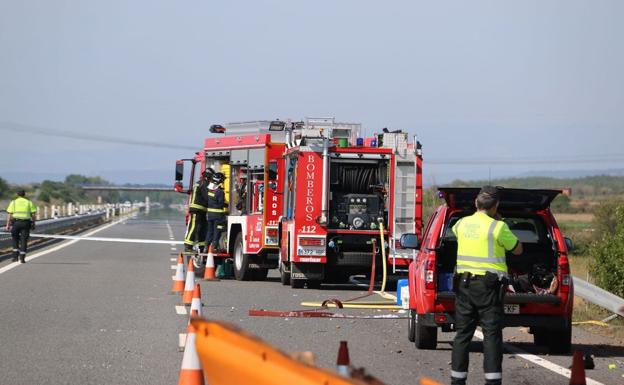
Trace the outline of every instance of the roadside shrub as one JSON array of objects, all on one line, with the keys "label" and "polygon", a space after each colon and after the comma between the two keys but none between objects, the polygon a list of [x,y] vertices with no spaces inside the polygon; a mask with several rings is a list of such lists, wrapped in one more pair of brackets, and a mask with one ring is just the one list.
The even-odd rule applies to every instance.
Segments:
[{"label": "roadside shrub", "polygon": [[[624,203],[615,204],[612,202],[607,202],[598,209],[596,213],[600,212],[600,224],[602,231],[600,238],[592,243],[589,249],[589,253],[593,257],[593,261],[590,266],[590,271],[596,281],[597,285],[621,297],[624,297]],[[608,213],[607,206],[612,210]],[[595,219],[598,220],[598,214]]]},{"label": "roadside shrub", "polygon": [[[615,232],[618,221],[615,216],[618,208],[624,207],[624,200],[607,200],[600,203],[601,204],[594,209],[594,228],[598,239],[602,239],[603,235]],[[619,223],[621,223],[620,219]]]}]

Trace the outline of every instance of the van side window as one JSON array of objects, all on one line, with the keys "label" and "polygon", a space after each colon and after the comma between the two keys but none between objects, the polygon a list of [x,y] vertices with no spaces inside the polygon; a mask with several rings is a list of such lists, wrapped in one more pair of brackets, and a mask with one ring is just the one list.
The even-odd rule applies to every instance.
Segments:
[{"label": "van side window", "polygon": [[437,216],[437,211],[433,212],[426,226],[424,234],[425,234],[425,238],[422,244],[425,248],[429,244],[431,237],[430,228],[431,230],[432,225],[435,220]]}]

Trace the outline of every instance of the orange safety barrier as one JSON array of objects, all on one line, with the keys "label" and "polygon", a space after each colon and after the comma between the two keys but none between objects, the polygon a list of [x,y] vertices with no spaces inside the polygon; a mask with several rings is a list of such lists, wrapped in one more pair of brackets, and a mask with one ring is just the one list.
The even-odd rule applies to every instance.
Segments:
[{"label": "orange safety barrier", "polygon": [[192,318],[191,323],[197,332],[196,346],[198,355],[207,381],[210,385],[234,385],[238,384],[271,385],[281,384],[316,385],[360,385],[381,384],[377,379],[372,382],[342,377],[338,373],[316,367],[294,359],[258,338],[232,325],[218,321],[210,321],[199,318]]}]

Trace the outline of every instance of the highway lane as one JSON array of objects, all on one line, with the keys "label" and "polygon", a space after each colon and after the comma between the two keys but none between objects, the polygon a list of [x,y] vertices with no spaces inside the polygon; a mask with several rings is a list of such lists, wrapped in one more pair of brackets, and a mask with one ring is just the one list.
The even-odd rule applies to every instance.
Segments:
[{"label": "highway lane", "polygon": [[[3,384],[119,383],[130,384],[168,384],[176,382],[182,355],[177,350],[177,334],[185,330],[186,318],[174,312],[179,297],[168,294],[171,284],[171,246],[118,244],[82,241],[34,260],[0,275],[0,342],[0,371]],[[294,290],[279,283],[273,271],[268,282],[239,282],[231,280],[201,283],[205,316],[234,323],[257,335],[285,351],[313,351],[320,367],[334,367],[339,340],[349,341],[352,364],[362,366],[388,384],[413,384],[418,376],[426,375],[447,384],[449,376],[452,333],[440,333],[437,351],[418,351],[406,338],[406,320],[352,320],[248,317],[248,310],[254,308],[286,310],[299,309],[301,301],[352,297],[362,293],[357,287],[323,286],[321,290]],[[596,371],[588,371],[588,376],[605,384],[623,384],[622,348],[605,339],[575,329],[575,340],[598,355]],[[565,384],[569,381],[562,376],[508,352],[504,361],[505,384]],[[168,225],[164,218],[133,219],[100,232],[96,236],[169,239]],[[570,356],[549,356],[527,344],[531,336],[516,328],[504,330],[506,340],[519,347],[566,368],[571,364]],[[475,341],[471,358],[469,384],[482,384],[482,364],[481,343]],[[178,240],[182,238],[184,227],[178,216],[168,222]],[[373,310],[350,310],[351,314],[384,314]],[[616,363],[617,369],[607,370],[608,363]]]},{"label": "highway lane", "polygon": [[[83,241],[38,258],[0,275],[0,371],[2,384],[162,384],[176,383],[181,357],[175,348],[178,330],[183,322],[175,313],[168,293],[170,272],[168,261],[169,245],[135,245],[88,242]],[[98,233],[98,235],[118,237],[129,236],[168,239],[165,222],[145,223],[135,220],[130,220]]]}]

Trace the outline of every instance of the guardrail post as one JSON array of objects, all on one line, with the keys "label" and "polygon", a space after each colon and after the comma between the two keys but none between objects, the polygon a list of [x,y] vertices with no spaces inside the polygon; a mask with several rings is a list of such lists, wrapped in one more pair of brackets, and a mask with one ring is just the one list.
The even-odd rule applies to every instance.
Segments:
[{"label": "guardrail post", "polygon": [[44,206],[43,219],[47,219],[48,215],[48,206]]}]

